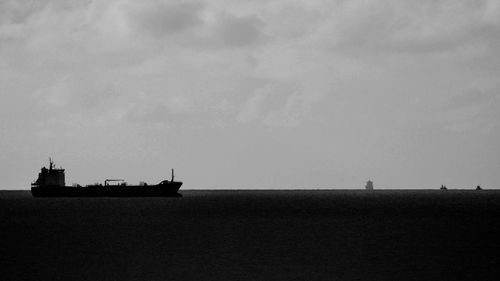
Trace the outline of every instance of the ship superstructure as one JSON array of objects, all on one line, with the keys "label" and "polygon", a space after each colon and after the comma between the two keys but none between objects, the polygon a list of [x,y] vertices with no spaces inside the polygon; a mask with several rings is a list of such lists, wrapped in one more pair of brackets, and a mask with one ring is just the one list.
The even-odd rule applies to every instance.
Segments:
[{"label": "ship superstructure", "polygon": [[374,189],[373,182],[374,181],[368,180],[365,186],[365,189],[368,190],[372,190]]},{"label": "ship superstructure", "polygon": [[49,168],[47,169],[46,167],[42,167],[40,172],[36,181],[32,183],[32,187],[43,186],[65,186],[65,170],[61,168],[55,168],[53,161],[49,157]]},{"label": "ship superstructure", "polygon": [[[66,186],[65,181],[65,170],[62,168],[56,168],[51,158],[49,160],[49,168],[42,167],[37,179],[31,185],[31,192],[34,197],[99,197],[103,196],[108,197],[142,197],[181,196],[178,192],[183,182],[174,181],[174,170],[172,170],[171,180],[164,180],[157,184],[150,185],[142,181],[139,185],[128,185],[123,179],[106,179],[103,184],[97,184],[82,186],[78,184],[71,186]],[[112,182],[120,182],[117,184],[109,184]]]}]

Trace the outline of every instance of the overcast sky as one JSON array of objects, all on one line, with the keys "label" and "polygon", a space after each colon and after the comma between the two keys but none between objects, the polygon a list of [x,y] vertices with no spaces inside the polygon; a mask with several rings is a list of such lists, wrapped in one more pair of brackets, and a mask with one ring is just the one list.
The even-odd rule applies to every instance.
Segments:
[{"label": "overcast sky", "polygon": [[307,1],[287,0],[246,1],[227,0],[193,1],[80,1],[56,0],[40,1],[0,1],[0,189],[28,189],[49,156],[66,169],[66,183],[89,184],[109,178],[124,178],[132,183],[144,180],[153,183],[169,177],[172,166],[186,188],[363,188],[366,180],[373,179],[376,188],[438,188],[442,183],[451,188],[470,188],[480,183],[485,188],[500,188],[500,0],[422,0],[418,1],[384,0]]}]

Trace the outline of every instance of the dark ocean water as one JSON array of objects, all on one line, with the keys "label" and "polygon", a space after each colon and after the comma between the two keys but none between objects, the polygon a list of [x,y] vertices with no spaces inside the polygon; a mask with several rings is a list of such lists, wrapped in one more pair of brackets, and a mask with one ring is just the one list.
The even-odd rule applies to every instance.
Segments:
[{"label": "dark ocean water", "polygon": [[0,191],[0,280],[500,280],[500,191],[339,191],[182,191],[184,198],[32,198],[28,191]]}]

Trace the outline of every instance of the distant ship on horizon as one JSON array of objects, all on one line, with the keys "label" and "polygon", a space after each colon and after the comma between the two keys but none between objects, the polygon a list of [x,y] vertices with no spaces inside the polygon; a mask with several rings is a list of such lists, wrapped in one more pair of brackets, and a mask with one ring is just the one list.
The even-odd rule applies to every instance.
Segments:
[{"label": "distant ship on horizon", "polygon": [[374,189],[373,185],[373,181],[369,180],[368,180],[365,186],[365,189],[368,190],[372,190]]},{"label": "distant ship on horizon", "polygon": [[[128,185],[124,180],[118,179],[106,179],[104,184],[97,184],[82,186],[78,184],[71,186],[65,186],[65,170],[62,168],[56,168],[51,158],[49,159],[49,168],[42,167],[37,179],[31,185],[31,192],[34,197],[181,197],[178,191],[183,183],[178,181],[174,181],[174,171],[172,168],[171,180],[164,180],[157,184],[152,185],[142,182],[138,185]],[[111,182],[122,182],[118,184],[108,184]]]}]

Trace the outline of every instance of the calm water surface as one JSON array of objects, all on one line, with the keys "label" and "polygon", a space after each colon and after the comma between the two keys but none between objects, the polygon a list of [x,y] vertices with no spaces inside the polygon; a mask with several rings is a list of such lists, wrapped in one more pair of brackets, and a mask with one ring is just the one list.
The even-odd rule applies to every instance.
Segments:
[{"label": "calm water surface", "polygon": [[0,274],[3,280],[500,280],[500,191],[336,191],[183,191],[184,198],[32,198],[30,193],[25,191],[0,191]]}]

